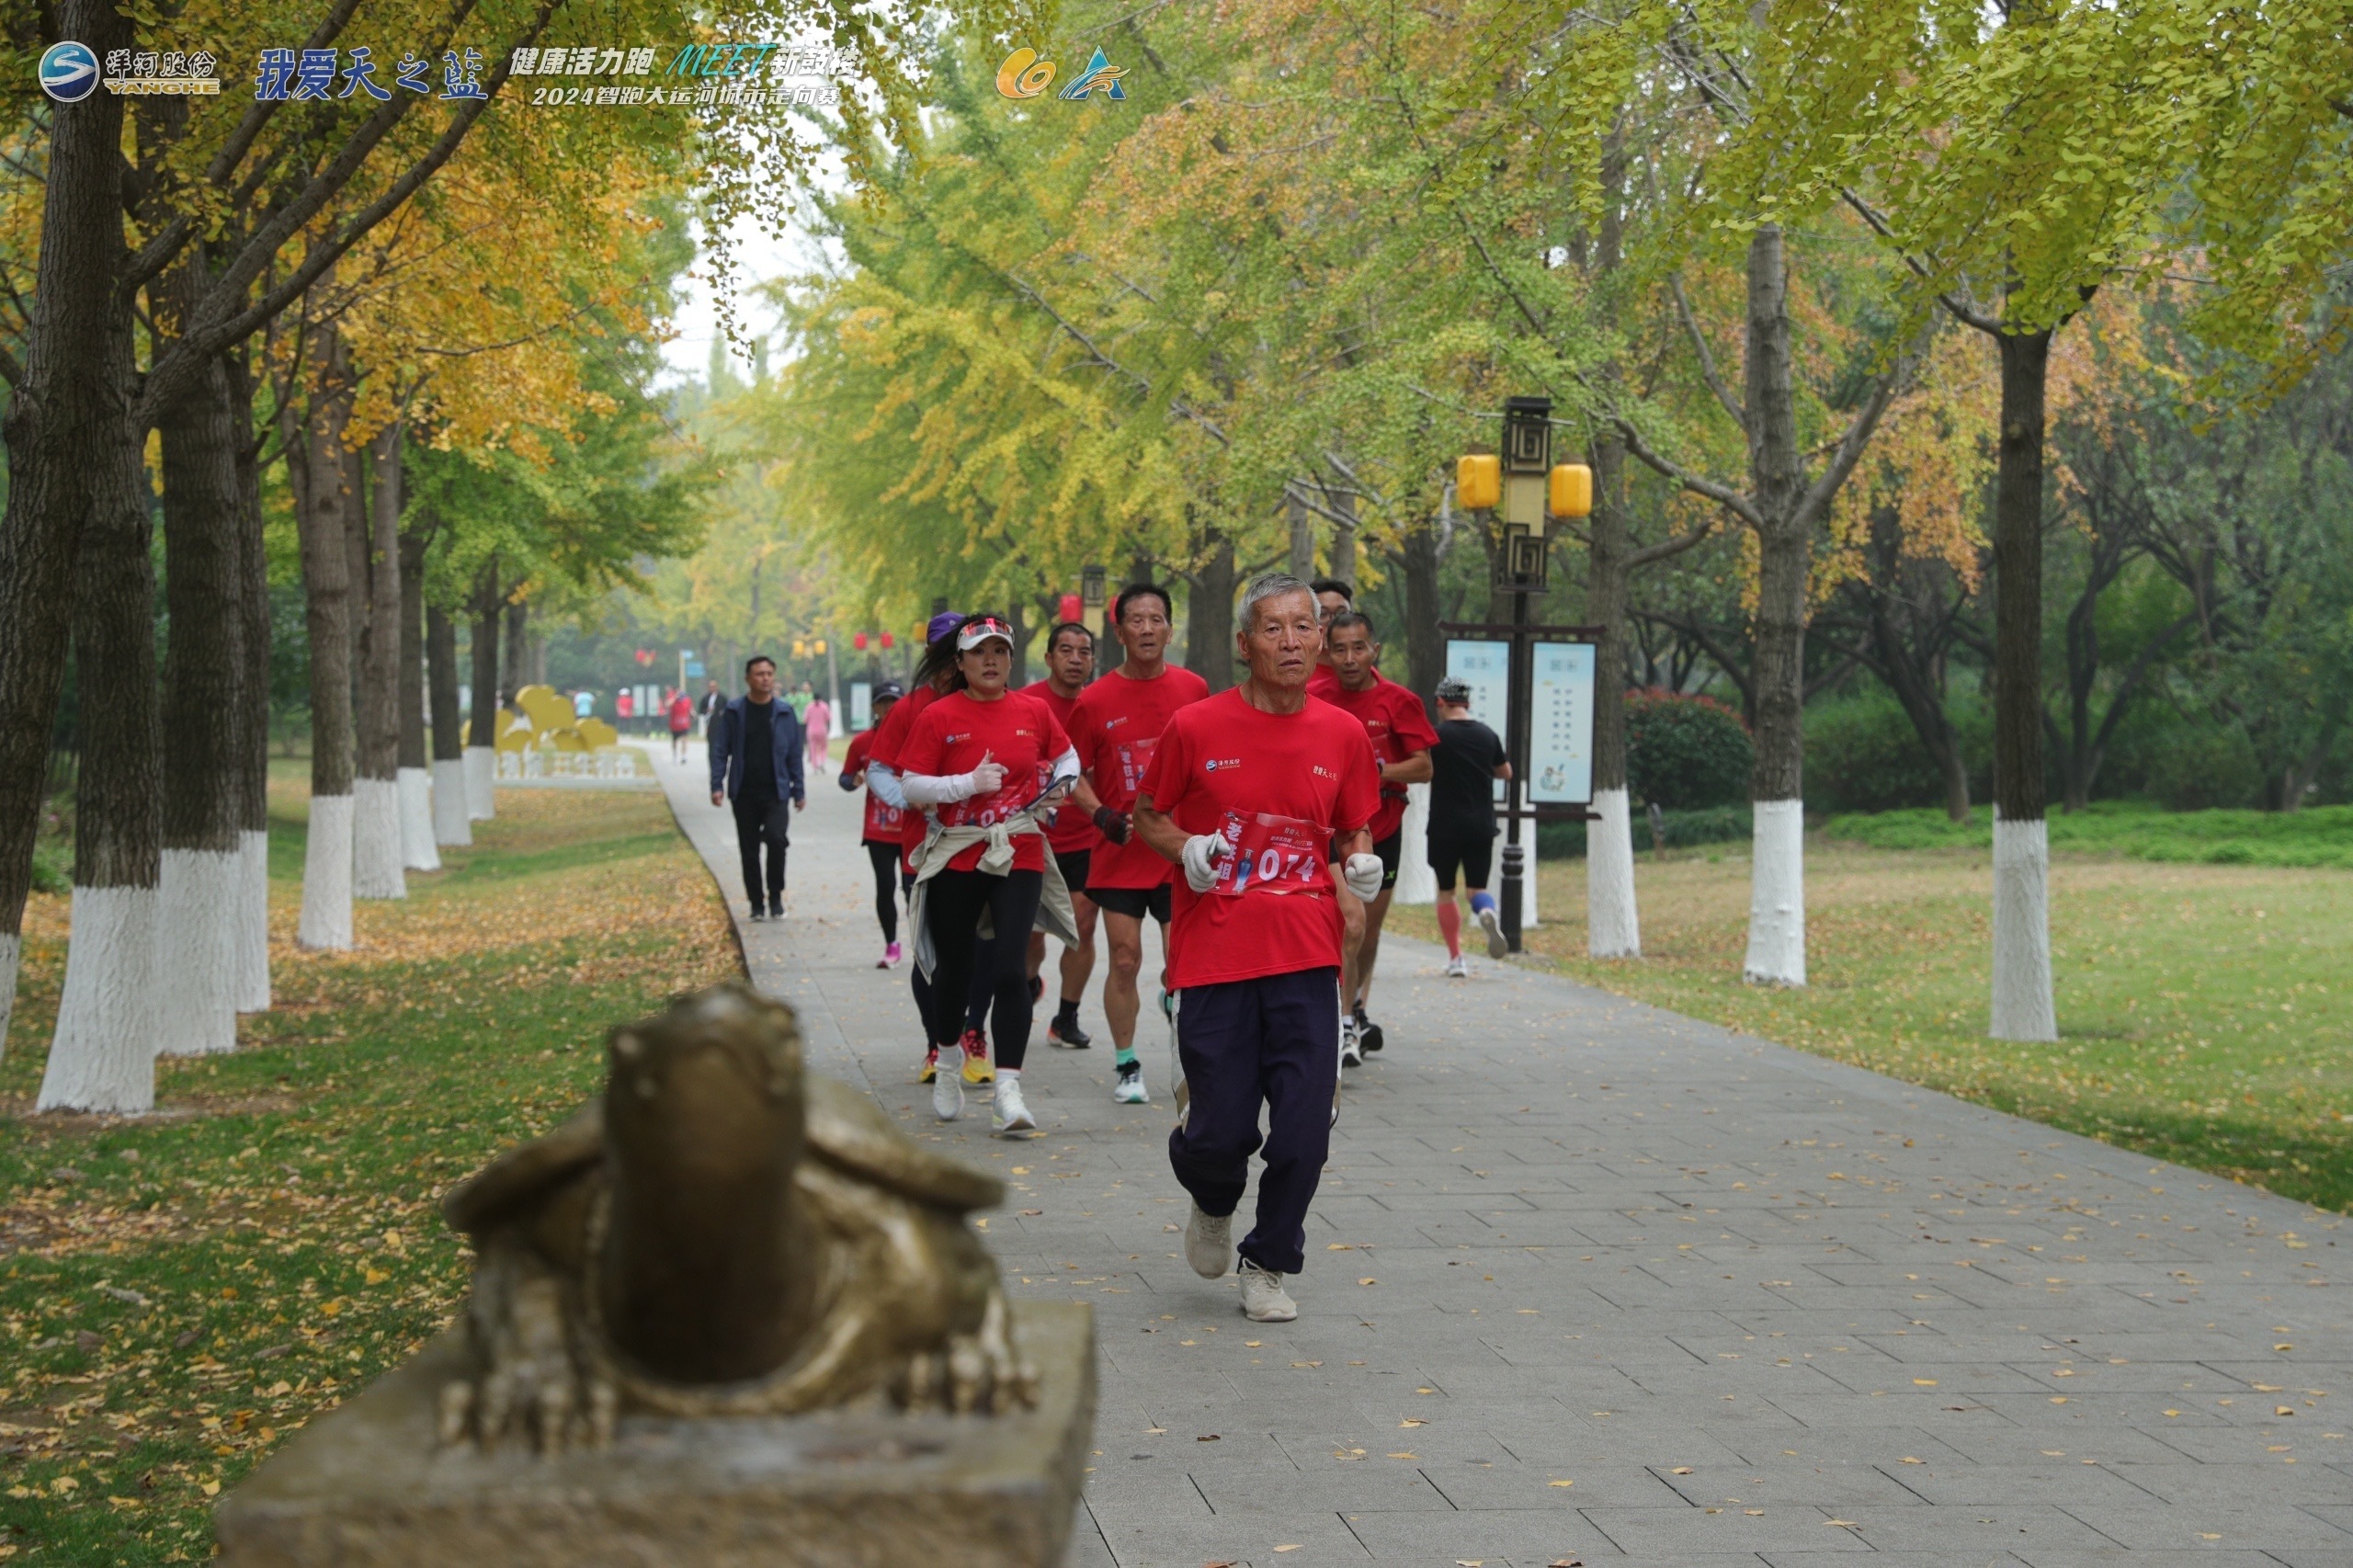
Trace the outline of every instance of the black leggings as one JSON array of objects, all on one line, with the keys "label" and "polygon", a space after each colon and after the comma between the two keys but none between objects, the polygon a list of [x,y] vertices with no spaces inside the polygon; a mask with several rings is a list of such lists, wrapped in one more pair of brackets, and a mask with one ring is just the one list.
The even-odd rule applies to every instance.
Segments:
[{"label": "black leggings", "polygon": [[[1027,936],[1034,923],[1042,892],[1041,870],[1014,870],[1001,877],[977,870],[943,870],[929,880],[925,913],[935,952],[933,1042],[944,1051],[957,1042],[962,1017],[949,1011],[944,1000],[966,996],[968,990],[994,992],[995,1032],[992,1041],[996,1066],[1017,1071],[1023,1064],[1033,1019],[1026,967]],[[995,937],[983,946],[975,934],[983,908],[993,916]]]},{"label": "black leggings", "polygon": [[900,848],[896,844],[865,841],[875,877],[876,914],[887,944],[897,942],[897,908]]}]

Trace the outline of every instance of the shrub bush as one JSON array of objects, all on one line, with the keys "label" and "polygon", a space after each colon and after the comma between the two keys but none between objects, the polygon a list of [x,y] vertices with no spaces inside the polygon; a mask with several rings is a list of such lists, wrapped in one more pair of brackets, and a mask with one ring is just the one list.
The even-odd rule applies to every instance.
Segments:
[{"label": "shrub bush", "polygon": [[[1905,711],[1892,692],[1875,683],[1864,689],[1818,703],[1805,713],[1803,792],[1808,809],[1819,812],[1879,812],[1912,806],[1943,805],[1944,781]],[[1984,802],[1991,791],[1991,717],[1989,705],[1971,698],[1949,700],[1948,707],[1969,773],[1972,804]]]},{"label": "shrub bush", "polygon": [[[1733,804],[1664,812],[1665,846],[1673,850],[1714,843],[1748,842],[1753,831],[1752,810],[1745,801]],[[1538,830],[1537,855],[1540,859],[1582,858],[1587,852],[1586,824],[1541,824]],[[1638,854],[1654,847],[1646,813],[1637,810],[1631,824],[1632,844]],[[1500,868],[1500,846],[1496,865]]]},{"label": "shrub bush", "polygon": [[1656,802],[1667,812],[1745,802],[1754,761],[1754,745],[1745,723],[1735,710],[1710,698],[1651,689],[1627,692],[1625,705],[1630,793],[1637,802]]}]

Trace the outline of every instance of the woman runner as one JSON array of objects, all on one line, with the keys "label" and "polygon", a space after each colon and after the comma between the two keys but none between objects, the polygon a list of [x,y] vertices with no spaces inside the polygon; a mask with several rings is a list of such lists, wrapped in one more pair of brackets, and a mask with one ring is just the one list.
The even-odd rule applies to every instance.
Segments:
[{"label": "woman runner", "polygon": [[[959,1044],[952,999],[963,997],[974,971],[978,923],[985,910],[996,934],[989,959],[996,1023],[993,1131],[1009,1136],[1033,1131],[1038,1124],[1024,1102],[1020,1079],[1033,1016],[1025,964],[1027,935],[1036,921],[1045,881],[1046,840],[1023,811],[1061,781],[1077,778],[1077,759],[1061,725],[1045,703],[1006,688],[1013,660],[1012,629],[992,614],[968,617],[955,631],[950,687],[914,722],[898,754],[899,788],[911,805],[926,809],[943,836],[929,841],[917,877],[925,882],[924,917],[934,954],[932,1046],[942,1052]],[[942,1120],[955,1119],[962,1108],[961,1074],[942,1070],[934,1078],[934,1109]],[[1010,827],[1006,858],[983,835]],[[990,869],[983,858],[1010,862]],[[935,858],[952,849],[943,868]]]},{"label": "woman runner", "polygon": [[[864,812],[861,840],[870,857],[876,882],[876,914],[887,943],[877,968],[895,968],[904,955],[897,933],[897,903],[902,877],[900,867],[904,808],[892,805],[877,791],[870,791]],[[838,783],[845,791],[854,791],[867,782],[867,767],[874,738],[904,691],[896,681],[886,681],[875,689],[872,698],[873,721],[870,728],[852,736]]]}]

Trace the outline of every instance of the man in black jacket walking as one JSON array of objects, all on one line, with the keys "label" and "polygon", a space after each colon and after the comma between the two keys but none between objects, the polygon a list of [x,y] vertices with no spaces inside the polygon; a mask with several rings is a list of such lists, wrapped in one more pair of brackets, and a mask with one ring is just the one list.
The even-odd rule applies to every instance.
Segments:
[{"label": "man in black jacket walking", "polygon": [[[713,717],[710,737],[711,801],[715,807],[733,803],[751,920],[781,917],[790,812],[805,809],[801,724],[788,703],[776,699],[774,662],[758,654],[745,664],[746,694],[732,700]],[[761,852],[767,850],[764,876]]]}]

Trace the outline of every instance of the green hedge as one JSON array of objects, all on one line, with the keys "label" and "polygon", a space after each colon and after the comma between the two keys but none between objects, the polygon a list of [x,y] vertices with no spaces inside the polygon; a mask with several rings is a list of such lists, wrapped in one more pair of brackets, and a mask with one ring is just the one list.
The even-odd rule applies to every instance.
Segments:
[{"label": "green hedge", "polygon": [[1740,716],[1726,705],[1706,697],[1645,689],[1626,692],[1624,705],[1630,793],[1637,802],[1655,801],[1668,812],[1729,805],[1746,801],[1754,759],[1754,744]]},{"label": "green hedge", "polygon": [[[1677,849],[1709,844],[1748,841],[1752,834],[1752,811],[1745,801],[1737,804],[1664,813],[1666,848]],[[1542,824],[1538,828],[1538,856],[1540,859],[1580,858],[1586,853],[1586,826],[1583,823]],[[1649,851],[1654,846],[1646,814],[1637,810],[1631,824],[1631,837],[1637,852]]]},{"label": "green hedge", "polygon": [[71,869],[65,851],[44,843],[36,846],[31,869],[31,886],[34,891],[51,893],[67,893],[71,892]]},{"label": "green hedge", "polygon": [[[2052,814],[2048,820],[2048,838],[2054,848],[2103,851],[2152,861],[2353,869],[2353,806],[2312,807],[2290,814],[2234,809],[2168,812],[2149,801],[2099,801],[2075,814]],[[1991,812],[1975,812],[1970,824],[1953,824],[1938,809],[1833,816],[1824,827],[1826,836],[1891,849],[1991,846]]]}]

